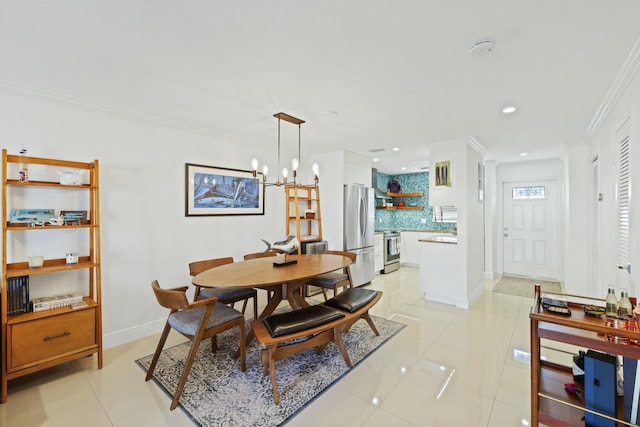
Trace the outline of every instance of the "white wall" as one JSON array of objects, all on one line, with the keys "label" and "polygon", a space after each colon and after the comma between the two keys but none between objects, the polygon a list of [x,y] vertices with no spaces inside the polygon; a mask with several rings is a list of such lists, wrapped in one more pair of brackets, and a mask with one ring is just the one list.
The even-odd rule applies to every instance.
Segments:
[{"label": "white wall", "polygon": [[463,223],[466,229],[463,234],[463,243],[465,243],[467,262],[467,283],[466,296],[468,301],[473,302],[484,290],[484,263],[485,265],[483,203],[479,200],[478,189],[478,165],[483,165],[483,159],[481,154],[467,145],[466,148],[466,171],[465,184],[466,190],[463,194],[465,207],[464,211],[466,216]]},{"label": "white wall", "polygon": [[451,160],[451,187],[435,186],[431,179],[429,190],[430,205],[455,206],[458,214],[457,229],[458,240],[457,245],[457,252],[461,258],[459,261],[461,281],[457,283],[450,283],[451,294],[456,298],[456,306],[467,308],[484,292],[484,280],[485,259],[483,203],[478,199],[478,166],[483,164],[483,156],[471,146],[466,138],[459,139],[430,145],[430,169],[435,171],[435,162],[446,160]]},{"label": "white wall", "polygon": [[320,172],[319,189],[320,193],[322,214],[323,239],[327,241],[328,248],[332,250],[343,250],[343,195],[344,175],[342,166],[344,163],[344,151],[334,151],[328,153],[312,156],[312,161],[325,165],[340,165],[340,167],[334,167],[331,173],[327,173],[323,168]]},{"label": "white wall", "polygon": [[321,165],[319,186],[322,214],[323,239],[327,241],[329,250],[344,250],[343,243],[344,185],[359,185],[370,187],[372,170],[371,161],[368,157],[345,150],[338,150],[311,156],[309,162],[316,162]]},{"label": "white wall", "polygon": [[563,206],[564,213],[563,218],[565,234],[563,241],[564,245],[563,256],[565,268],[564,275],[564,288],[567,293],[582,295],[593,295],[590,288],[588,262],[589,235],[587,231],[588,223],[589,189],[590,191],[588,147],[583,145],[568,148],[565,153],[565,194]]},{"label": "white wall", "polygon": [[[145,336],[160,329],[167,313],[158,307],[150,288],[151,281],[157,278],[162,286],[189,285],[188,262],[200,259],[230,255],[239,261],[244,253],[264,250],[265,246],[259,239],[280,240],[284,237],[284,191],[280,188],[266,188],[264,216],[185,217],[185,162],[249,170],[251,157],[269,158],[270,152],[252,151],[240,145],[218,137],[178,128],[159,121],[134,117],[100,108],[37,95],[0,86],[0,144],[11,153],[17,153],[21,145],[27,144],[30,156],[85,161],[100,160],[100,190],[102,253],[103,314],[105,343],[107,347]],[[326,174],[331,174],[330,165],[321,165]]]},{"label": "white wall", "polygon": [[589,148],[589,162],[595,157],[599,157],[600,183],[603,200],[599,205],[600,225],[600,255],[598,260],[600,276],[598,281],[600,285],[599,296],[604,297],[608,286],[615,284],[616,262],[615,257],[616,237],[616,169],[616,142],[614,136],[617,128],[627,117],[630,121],[630,183],[631,187],[630,226],[630,261],[632,266],[629,290],[631,296],[640,297],[640,288],[637,271],[640,267],[640,197],[635,189],[640,188],[640,77],[637,66],[632,76],[628,80],[628,84],[621,93],[619,98],[593,136]]},{"label": "white wall", "polygon": [[498,228],[498,210],[496,188],[496,162],[492,160],[484,162],[485,171],[484,190],[484,228],[485,234],[484,238],[485,246],[485,278],[494,279],[498,277],[497,244],[496,233],[492,232]]}]

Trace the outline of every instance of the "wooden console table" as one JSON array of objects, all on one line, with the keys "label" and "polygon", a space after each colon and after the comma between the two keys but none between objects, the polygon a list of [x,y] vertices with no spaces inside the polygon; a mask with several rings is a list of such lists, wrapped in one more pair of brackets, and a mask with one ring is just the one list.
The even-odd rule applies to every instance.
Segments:
[{"label": "wooden console table", "polygon": [[[605,339],[605,335],[614,332],[615,336],[640,340],[640,333],[606,327],[602,318],[584,315],[583,308],[584,303],[604,306],[604,300],[577,296],[567,295],[572,316],[564,316],[550,313],[542,307],[540,286],[536,284],[534,300],[530,315],[531,379],[531,426],[538,426],[540,422],[550,426],[584,426],[584,418],[585,412],[583,394],[573,395],[564,390],[564,383],[573,383],[572,368],[540,359],[540,339],[546,339],[640,360],[640,347],[612,342]],[[624,421],[623,398],[618,396],[618,407],[616,421],[621,425],[636,426]]]}]

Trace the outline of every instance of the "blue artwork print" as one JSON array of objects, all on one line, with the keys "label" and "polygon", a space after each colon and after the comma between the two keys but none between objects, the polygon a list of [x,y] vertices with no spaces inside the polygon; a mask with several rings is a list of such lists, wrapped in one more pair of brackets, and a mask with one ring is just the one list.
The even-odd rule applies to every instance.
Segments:
[{"label": "blue artwork print", "polygon": [[194,185],[193,206],[195,209],[206,208],[259,208],[260,183],[258,179],[227,175],[215,174],[209,174],[196,172],[194,175]]}]

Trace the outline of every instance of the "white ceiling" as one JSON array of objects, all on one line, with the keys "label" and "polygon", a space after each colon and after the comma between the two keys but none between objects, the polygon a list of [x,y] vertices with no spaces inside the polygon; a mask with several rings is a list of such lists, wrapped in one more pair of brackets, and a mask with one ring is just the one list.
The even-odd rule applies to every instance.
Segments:
[{"label": "white ceiling", "polygon": [[[486,159],[513,161],[525,150],[531,159],[559,156],[564,146],[586,143],[587,129],[639,35],[640,0],[356,0],[297,1],[133,0],[3,0],[0,6],[0,82],[30,88],[163,121],[241,143],[275,147],[277,121],[271,116],[282,111],[307,121],[302,127],[303,156],[341,148],[380,158],[375,167],[386,173],[414,172],[426,164],[429,144],[470,136],[487,150]],[[494,38],[496,47],[488,56],[475,57],[468,54],[472,43],[481,38]],[[499,112],[505,104],[517,104],[519,111],[508,117]],[[385,149],[373,156],[370,149]]]}]

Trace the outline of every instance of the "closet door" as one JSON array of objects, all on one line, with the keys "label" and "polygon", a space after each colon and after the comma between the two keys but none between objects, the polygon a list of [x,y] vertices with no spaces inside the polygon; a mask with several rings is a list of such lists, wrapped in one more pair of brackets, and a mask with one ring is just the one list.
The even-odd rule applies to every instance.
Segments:
[{"label": "closet door", "polygon": [[599,157],[592,159],[591,168],[591,185],[590,210],[591,214],[589,231],[590,229],[590,295],[604,295],[606,292],[606,285],[601,285],[600,274],[600,203],[602,199],[600,188]]},{"label": "closet door", "polygon": [[[618,289],[625,288],[629,289],[631,268],[630,261],[630,208],[631,204],[630,181],[630,171],[629,120],[627,119],[616,132],[615,137],[618,152],[616,193],[617,211],[616,238],[616,269],[615,278]],[[629,290],[632,292],[636,290]]]}]

